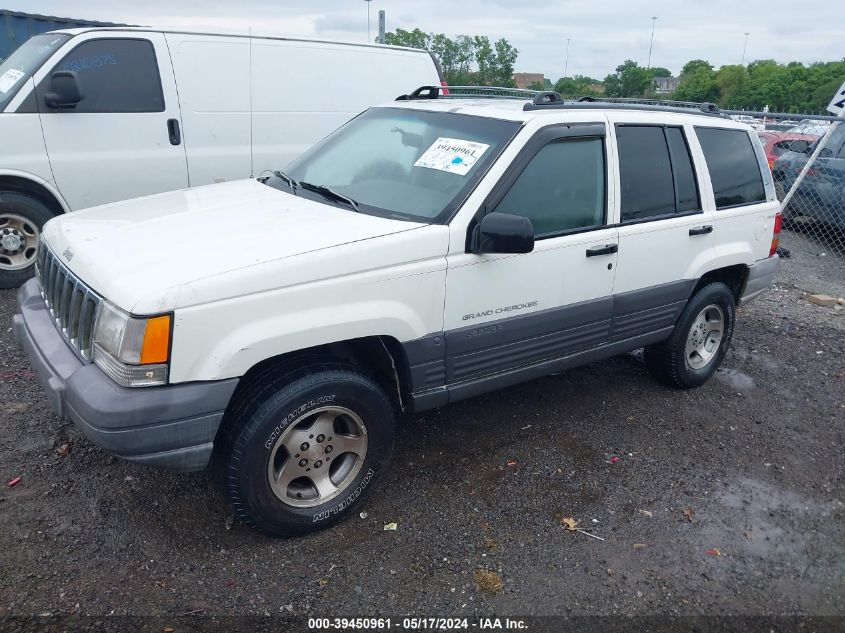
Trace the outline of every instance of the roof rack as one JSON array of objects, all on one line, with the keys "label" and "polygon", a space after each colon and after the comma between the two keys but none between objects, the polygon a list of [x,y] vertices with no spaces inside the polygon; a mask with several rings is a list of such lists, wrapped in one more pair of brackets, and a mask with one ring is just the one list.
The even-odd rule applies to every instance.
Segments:
[{"label": "roof rack", "polygon": [[717,105],[707,102],[702,103],[664,100],[618,98],[585,96],[575,100],[565,100],[558,92],[529,90],[515,88],[484,86],[422,86],[410,94],[400,96],[395,100],[447,99],[480,98],[517,99],[529,100],[523,107],[524,112],[548,109],[610,109],[648,111],[673,112],[724,117],[725,113],[720,110]]},{"label": "roof rack", "polygon": [[531,102],[524,105],[524,111],[532,111],[546,109],[611,109],[672,112],[702,114],[712,116],[723,116],[717,105],[707,102],[703,103],[641,99],[608,98],[588,96],[581,97],[576,101],[566,101],[557,93],[544,92],[537,95]]}]

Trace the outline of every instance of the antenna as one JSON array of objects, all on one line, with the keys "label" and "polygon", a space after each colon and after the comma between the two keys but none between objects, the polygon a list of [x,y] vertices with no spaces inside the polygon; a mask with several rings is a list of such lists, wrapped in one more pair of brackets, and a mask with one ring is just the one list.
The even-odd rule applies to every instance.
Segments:
[{"label": "antenna", "polygon": [[253,52],[252,29],[250,25],[249,30],[249,122],[250,144],[250,178],[254,178],[254,158],[253,135],[253,122],[254,118],[253,105],[253,61],[252,54]]}]

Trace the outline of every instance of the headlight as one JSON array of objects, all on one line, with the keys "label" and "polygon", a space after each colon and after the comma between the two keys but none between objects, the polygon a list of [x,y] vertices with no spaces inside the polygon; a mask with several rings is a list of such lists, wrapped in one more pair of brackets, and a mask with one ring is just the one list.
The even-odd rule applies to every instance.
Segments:
[{"label": "headlight", "polygon": [[171,315],[165,315],[147,318],[135,318],[104,300],[101,304],[95,327],[94,340],[94,363],[121,386],[136,387],[162,385],[167,383],[170,347]]}]

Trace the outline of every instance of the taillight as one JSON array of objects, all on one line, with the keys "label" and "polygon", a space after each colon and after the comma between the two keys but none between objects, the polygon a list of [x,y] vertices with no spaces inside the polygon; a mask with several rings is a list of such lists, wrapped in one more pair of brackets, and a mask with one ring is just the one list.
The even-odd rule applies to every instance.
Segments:
[{"label": "taillight", "polygon": [[779,236],[781,231],[782,225],[782,217],[781,213],[777,213],[775,217],[773,235],[769,255],[770,257],[776,254],[777,250],[779,246]]},{"label": "taillight", "polygon": [[443,96],[449,96],[448,84],[445,80],[441,80],[441,88],[442,88],[441,92]]},{"label": "taillight", "polygon": [[769,158],[768,161],[768,163],[770,170],[773,169],[775,161],[773,158]]}]

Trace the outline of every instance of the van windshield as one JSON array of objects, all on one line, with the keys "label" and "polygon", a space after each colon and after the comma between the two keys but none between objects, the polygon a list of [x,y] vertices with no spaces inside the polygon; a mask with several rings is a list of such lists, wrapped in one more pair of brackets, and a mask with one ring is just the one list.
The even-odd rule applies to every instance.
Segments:
[{"label": "van windshield", "polygon": [[[316,196],[322,201],[333,201],[315,192],[313,186],[328,187],[335,193],[353,200],[358,212],[428,223],[445,223],[519,129],[517,122],[445,112],[434,112],[400,108],[373,108],[362,114],[310,149],[285,170],[293,180],[308,185],[297,190],[297,195]],[[336,204],[350,209],[354,206],[335,199]],[[287,190],[282,183],[279,188]]]},{"label": "van windshield", "polygon": [[66,34],[48,33],[32,37],[15,50],[9,57],[0,64],[0,110],[2,112],[17,92],[40,67],[70,36]]}]

